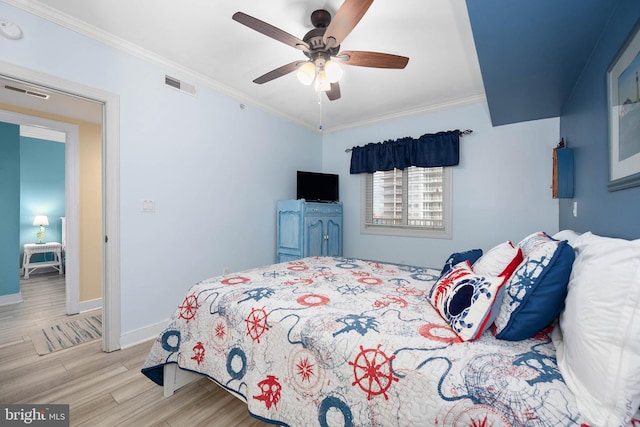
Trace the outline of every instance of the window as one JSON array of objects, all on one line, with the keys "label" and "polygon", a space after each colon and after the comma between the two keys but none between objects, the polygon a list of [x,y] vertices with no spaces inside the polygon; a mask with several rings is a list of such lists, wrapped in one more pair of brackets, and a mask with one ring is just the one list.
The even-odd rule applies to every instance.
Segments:
[{"label": "window", "polygon": [[362,192],[363,208],[362,233],[441,238],[451,238],[451,168],[436,167],[430,168],[411,167],[403,170],[381,171],[370,174],[362,174]]}]

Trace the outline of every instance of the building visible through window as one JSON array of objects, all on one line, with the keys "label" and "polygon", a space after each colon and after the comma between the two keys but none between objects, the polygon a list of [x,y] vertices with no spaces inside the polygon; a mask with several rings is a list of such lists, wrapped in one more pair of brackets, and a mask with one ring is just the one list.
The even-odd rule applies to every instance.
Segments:
[{"label": "building visible through window", "polygon": [[430,237],[450,237],[450,173],[449,168],[438,167],[430,168],[410,167],[403,170],[380,171],[366,175],[364,189],[364,203],[363,232],[382,234],[415,235]]}]

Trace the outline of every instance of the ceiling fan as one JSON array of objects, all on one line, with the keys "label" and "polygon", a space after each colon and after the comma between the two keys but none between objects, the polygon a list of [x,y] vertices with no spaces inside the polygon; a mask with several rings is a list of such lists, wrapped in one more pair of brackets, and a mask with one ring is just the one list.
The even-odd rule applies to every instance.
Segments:
[{"label": "ceiling fan", "polygon": [[340,98],[340,87],[338,82],[342,75],[342,70],[337,63],[348,65],[377,68],[404,69],[410,58],[402,56],[377,52],[359,51],[340,51],[340,44],[359,22],[372,4],[374,0],[345,0],[333,18],[329,12],[323,9],[314,11],[311,15],[311,22],[314,27],[301,39],[267,23],[241,12],[236,12],[232,18],[236,21],[265,35],[302,51],[309,59],[302,61],[295,61],[277,68],[253,80],[254,83],[262,84],[296,71],[298,79],[305,84],[315,83],[316,90],[325,92],[328,98],[332,101]]}]

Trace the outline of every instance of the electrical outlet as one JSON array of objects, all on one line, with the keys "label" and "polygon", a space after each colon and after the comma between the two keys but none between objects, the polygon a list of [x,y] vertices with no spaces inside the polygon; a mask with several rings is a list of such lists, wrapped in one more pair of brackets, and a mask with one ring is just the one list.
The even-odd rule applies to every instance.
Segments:
[{"label": "electrical outlet", "polygon": [[223,275],[225,275],[229,274],[230,270],[231,269],[227,266],[224,266],[223,269]]},{"label": "electrical outlet", "polygon": [[573,216],[576,217],[578,216],[578,203],[579,202],[575,201],[573,203]]}]

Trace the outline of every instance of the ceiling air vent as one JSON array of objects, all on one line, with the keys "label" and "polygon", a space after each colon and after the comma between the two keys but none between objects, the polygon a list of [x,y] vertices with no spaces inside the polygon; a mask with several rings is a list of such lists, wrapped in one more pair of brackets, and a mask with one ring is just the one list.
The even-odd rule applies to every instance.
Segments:
[{"label": "ceiling air vent", "polygon": [[196,90],[194,85],[180,81],[180,80],[170,76],[165,75],[165,84],[194,96],[196,95]]},{"label": "ceiling air vent", "polygon": [[48,98],[49,100],[50,95],[43,93],[25,89],[5,84],[4,87],[5,89],[13,91],[38,98],[47,100]]}]

